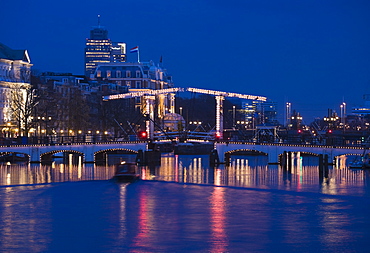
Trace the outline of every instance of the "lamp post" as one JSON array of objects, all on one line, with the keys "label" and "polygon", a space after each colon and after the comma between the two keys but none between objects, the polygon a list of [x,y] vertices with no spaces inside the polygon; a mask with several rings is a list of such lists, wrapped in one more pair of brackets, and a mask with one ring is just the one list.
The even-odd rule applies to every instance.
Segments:
[{"label": "lamp post", "polygon": [[344,102],[342,103],[343,107],[343,122],[345,126],[346,111],[346,103]]},{"label": "lamp post", "polygon": [[234,130],[235,128],[235,110],[236,108],[234,104],[233,109],[233,117],[232,126]]},{"label": "lamp post", "polygon": [[286,122],[285,124],[288,128],[289,123],[290,125],[291,110],[291,103],[287,102],[286,105],[286,120],[285,118]]}]

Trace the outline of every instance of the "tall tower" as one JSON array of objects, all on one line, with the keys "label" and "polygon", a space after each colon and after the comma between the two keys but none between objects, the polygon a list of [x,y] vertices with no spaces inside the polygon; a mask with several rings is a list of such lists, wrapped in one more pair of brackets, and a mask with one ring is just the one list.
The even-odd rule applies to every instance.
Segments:
[{"label": "tall tower", "polygon": [[98,26],[94,26],[90,32],[90,38],[86,39],[85,56],[85,74],[89,79],[94,72],[97,66],[105,63],[118,62],[124,62],[126,58],[126,44],[121,42],[112,42],[108,37],[108,32],[104,27],[100,25],[100,15],[98,15]]}]

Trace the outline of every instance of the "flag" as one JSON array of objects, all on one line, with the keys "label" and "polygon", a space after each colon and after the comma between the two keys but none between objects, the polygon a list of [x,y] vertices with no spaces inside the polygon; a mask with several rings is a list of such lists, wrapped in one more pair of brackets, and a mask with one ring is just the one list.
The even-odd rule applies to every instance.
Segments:
[{"label": "flag", "polygon": [[131,49],[130,48],[130,53],[134,53],[139,51],[139,47],[137,46],[135,47]]}]

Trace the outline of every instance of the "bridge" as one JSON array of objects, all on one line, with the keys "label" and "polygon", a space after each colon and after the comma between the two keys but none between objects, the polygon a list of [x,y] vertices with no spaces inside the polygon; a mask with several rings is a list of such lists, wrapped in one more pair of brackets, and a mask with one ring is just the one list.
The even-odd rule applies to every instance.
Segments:
[{"label": "bridge", "polygon": [[[185,90],[182,88],[167,88],[169,89],[148,90],[142,89],[144,90],[120,94],[109,95],[103,97],[103,101],[107,101],[111,100],[133,98],[142,97],[145,101],[145,105],[142,109],[142,113],[146,116],[146,131],[149,137],[152,139],[154,138],[154,125],[155,119],[154,106],[155,96],[166,94],[170,96],[170,100],[169,105],[163,105],[168,106],[167,111],[171,113],[175,113],[175,103],[174,92],[182,92]],[[215,96],[216,102],[216,113],[215,118],[216,122],[215,127],[215,135],[219,138],[223,138],[223,100],[227,97],[244,99],[257,101],[266,102],[267,98],[268,97],[260,96],[243,94],[204,89],[188,87],[186,91],[197,93],[206,94]]]},{"label": "bridge", "polygon": [[284,154],[284,152],[292,153],[296,155],[299,153],[302,154],[306,154],[316,156],[323,155],[327,155],[329,161],[335,161],[336,157],[343,155],[363,155],[364,151],[364,147],[346,146],[334,146],[312,145],[304,145],[272,143],[254,143],[232,142],[218,142],[214,144],[221,162],[225,162],[225,157],[227,157],[234,154],[250,152],[251,154],[255,154],[266,155],[268,158],[268,163],[275,164],[280,162],[279,157]]},{"label": "bridge", "polygon": [[59,153],[63,153],[76,154],[82,156],[83,158],[82,162],[87,163],[96,163],[96,155],[114,151],[119,151],[133,154],[137,154],[139,150],[147,150],[147,143],[142,141],[138,141],[136,142],[117,142],[95,143],[50,144],[24,145],[18,145],[0,146],[0,154],[16,153],[20,153],[24,154],[28,156],[31,163],[39,163],[44,160],[49,160],[52,155]]},{"label": "bridge", "polygon": [[[142,112],[145,117],[145,121],[146,131],[145,136],[149,136],[149,140],[136,142],[115,142],[97,143],[95,142],[77,143],[41,144],[31,145],[16,145],[0,146],[0,154],[5,155],[12,153],[19,153],[27,155],[30,162],[38,163],[44,161],[51,161],[54,155],[58,153],[70,154],[74,154],[82,158],[82,162],[89,163],[95,163],[99,157],[110,152],[116,152],[136,154],[141,150],[146,151],[148,148],[147,141],[164,139],[179,140],[185,138],[180,138],[182,133],[186,133],[186,139],[189,139],[193,134],[197,134],[198,139],[215,141],[213,146],[217,151],[220,162],[225,162],[225,158],[238,154],[244,154],[267,155],[269,163],[279,163],[281,155],[287,153],[295,155],[301,154],[320,155],[324,155],[330,160],[334,161],[335,158],[342,155],[361,155],[365,152],[363,147],[347,146],[320,145],[271,143],[240,142],[232,141],[223,141],[223,101],[225,97],[237,98],[265,102],[267,98],[262,96],[250,95],[194,88],[187,88],[186,91],[211,95],[215,96],[216,102],[215,128],[209,132],[202,132],[192,133],[189,131],[181,131],[177,129],[172,137],[168,130],[154,132],[155,117],[154,108],[154,104],[158,99],[159,103],[164,103],[165,110],[160,106],[161,110],[157,114],[158,119],[162,117],[165,112],[175,113],[174,93],[185,90],[181,88],[170,88],[168,89],[151,90],[145,89],[122,94],[110,95],[102,98],[107,101],[110,100],[132,98],[141,98],[146,101],[141,106]],[[164,94],[169,97],[167,103],[163,98]],[[181,120],[174,123],[182,123]],[[274,141],[278,140],[274,137]]]},{"label": "bridge", "polygon": [[[119,152],[131,154],[136,154],[141,150],[145,151],[148,150],[148,143],[144,141],[138,141],[134,142],[116,142],[94,143],[81,143],[59,144],[18,145],[0,146],[0,154],[15,153],[21,153],[27,155],[31,163],[38,163],[51,160],[51,156],[58,153],[76,154],[82,157],[82,162],[87,163],[96,163],[96,156],[111,152]],[[229,157],[232,155],[245,154],[264,155],[268,157],[268,163],[275,164],[280,162],[280,156],[286,153],[291,153],[296,156],[298,154],[304,154],[316,156],[327,154],[329,161],[335,161],[336,157],[343,155],[363,155],[364,151],[364,147],[336,146],[306,145],[285,144],[275,143],[257,143],[235,142],[229,142],[221,141],[214,143],[214,148],[216,149],[221,162],[225,162],[225,158]]]}]

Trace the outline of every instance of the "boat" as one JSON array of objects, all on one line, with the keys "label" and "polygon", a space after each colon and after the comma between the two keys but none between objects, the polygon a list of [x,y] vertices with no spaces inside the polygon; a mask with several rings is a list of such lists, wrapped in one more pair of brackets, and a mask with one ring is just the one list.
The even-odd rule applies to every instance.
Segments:
[{"label": "boat", "polygon": [[363,156],[362,163],[362,168],[370,168],[370,153],[367,153],[367,154]]},{"label": "boat", "polygon": [[119,182],[134,182],[138,180],[140,180],[140,174],[137,173],[137,164],[135,163],[130,163],[123,161],[116,165],[116,169],[114,177],[115,180]]},{"label": "boat", "polygon": [[349,164],[349,168],[354,169],[358,169],[363,168],[363,162],[361,161],[354,161],[350,163]]},{"label": "boat", "polygon": [[356,169],[354,168],[369,169],[370,167],[370,153],[369,153],[362,155],[360,160],[355,159],[354,161],[349,164],[349,168],[351,168]]}]

